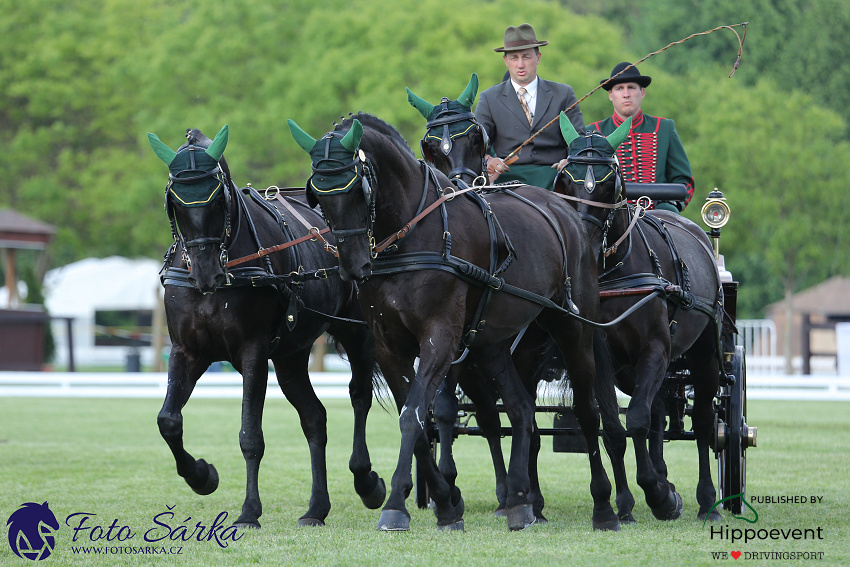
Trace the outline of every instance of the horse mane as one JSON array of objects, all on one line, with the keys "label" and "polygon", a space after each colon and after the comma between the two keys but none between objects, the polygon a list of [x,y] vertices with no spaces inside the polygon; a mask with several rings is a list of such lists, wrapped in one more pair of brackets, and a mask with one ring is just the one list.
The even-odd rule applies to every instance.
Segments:
[{"label": "horse mane", "polygon": [[354,119],[358,119],[364,128],[364,131],[373,130],[379,134],[391,140],[397,147],[416,159],[415,154],[401,134],[393,126],[381,119],[371,114],[360,111],[356,114],[351,114],[340,123],[336,124],[335,131],[342,132],[348,132]]}]

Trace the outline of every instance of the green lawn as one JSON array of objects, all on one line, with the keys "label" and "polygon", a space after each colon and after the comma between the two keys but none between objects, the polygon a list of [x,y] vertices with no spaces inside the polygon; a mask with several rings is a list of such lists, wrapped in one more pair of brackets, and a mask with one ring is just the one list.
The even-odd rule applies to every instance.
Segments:
[{"label": "green lawn", "polygon": [[[466,502],[465,533],[437,533],[434,514],[407,501],[413,517],[408,533],[381,533],[375,529],[380,512],[365,509],[354,492],[347,465],[352,429],[350,405],[344,400],[329,400],[329,480],[333,508],[323,529],[297,529],[297,518],[306,510],[310,483],[308,451],[295,412],[280,396],[268,401],[265,413],[266,453],[259,480],[264,507],[261,530],[241,531],[226,549],[210,541],[144,543],[144,533],[152,527],[179,537],[179,526],[209,525],[224,511],[232,523],[239,513],[244,495],[244,465],[238,442],[240,403],[236,400],[191,400],[185,411],[186,449],[216,465],[222,479],[218,491],[207,497],[196,496],[177,475],[171,456],[156,427],[159,400],[0,398],[0,523],[26,502],[48,502],[60,525],[54,553],[44,565],[240,565],[244,564],[359,565],[715,565],[714,552],[745,552],[740,561],[749,565],[801,564],[812,561],[752,559],[752,552],[824,552],[817,565],[850,565],[850,524],[844,514],[850,504],[850,483],[847,473],[850,450],[850,404],[842,402],[783,402],[749,401],[749,422],[759,427],[758,447],[748,453],[748,496],[822,496],[819,504],[753,503],[759,522],[750,524],[724,513],[723,525],[731,529],[820,530],[823,539],[734,542],[711,538],[710,528],[695,519],[696,449],[692,442],[673,442],[664,447],[672,477],[685,500],[685,514],[677,521],[662,524],[652,518],[634,481],[637,524],[616,533],[593,533],[590,520],[589,470],[585,456],[554,454],[547,438],[539,462],[549,524],[510,534],[503,519],[494,518],[493,473],[485,443],[481,438],[461,438],[457,443],[459,482]],[[397,455],[398,429],[396,417],[375,406],[368,431],[374,468],[389,482]],[[87,532],[73,541],[74,531],[65,524],[67,516],[81,512],[92,514],[87,524],[117,534],[122,525],[137,535],[128,541],[88,541]],[[125,547],[159,546],[180,555],[128,555]],[[13,554],[4,537],[0,544],[0,566],[29,564]],[[73,546],[86,544],[113,553],[107,556],[73,554]],[[170,528],[155,525],[154,517],[167,511],[172,508],[174,517],[159,516]],[[629,463],[629,475],[634,476],[633,457]]]}]

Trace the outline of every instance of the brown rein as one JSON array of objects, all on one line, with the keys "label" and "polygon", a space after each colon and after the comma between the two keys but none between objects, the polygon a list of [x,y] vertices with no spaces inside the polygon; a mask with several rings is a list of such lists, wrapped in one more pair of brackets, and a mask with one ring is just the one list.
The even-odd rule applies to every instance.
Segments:
[{"label": "brown rein", "polygon": [[446,187],[443,191],[442,196],[407,223],[399,230],[385,239],[374,248],[374,253],[379,253],[383,251],[391,245],[405,237],[420,220],[432,212],[443,203],[452,199],[457,196],[466,192],[480,188],[479,186],[472,186],[465,189],[457,190],[453,187]]},{"label": "brown rein", "polygon": [[[281,244],[267,248],[262,248],[255,253],[229,261],[224,266],[228,268],[261,258],[288,248],[309,240],[318,240],[323,243],[325,250],[338,257],[337,249],[325,240],[321,235],[330,231],[330,228],[319,229],[309,223],[297,211],[281,194],[281,189],[276,186],[269,186],[264,193],[264,199],[269,200],[276,198],[300,222],[307,228],[308,234],[294,240]],[[269,197],[270,193],[274,196]]]}]

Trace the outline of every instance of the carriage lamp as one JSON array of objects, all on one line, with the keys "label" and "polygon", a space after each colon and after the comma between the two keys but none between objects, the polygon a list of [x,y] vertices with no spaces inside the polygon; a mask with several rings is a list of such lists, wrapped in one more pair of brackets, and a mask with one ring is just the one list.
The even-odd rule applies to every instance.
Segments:
[{"label": "carriage lamp", "polygon": [[728,222],[731,212],[722,192],[716,188],[708,194],[706,201],[701,210],[701,215],[704,223],[711,229],[709,233],[712,240],[715,256],[715,258],[719,258],[719,245],[720,229]]}]

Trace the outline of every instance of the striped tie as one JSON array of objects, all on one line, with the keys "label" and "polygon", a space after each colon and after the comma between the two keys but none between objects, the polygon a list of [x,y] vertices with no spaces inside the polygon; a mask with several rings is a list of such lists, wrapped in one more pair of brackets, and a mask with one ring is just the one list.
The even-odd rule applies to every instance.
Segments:
[{"label": "striped tie", "polygon": [[529,125],[531,125],[533,121],[533,117],[531,113],[525,98],[526,90],[523,86],[517,92],[520,103],[528,121]]}]

